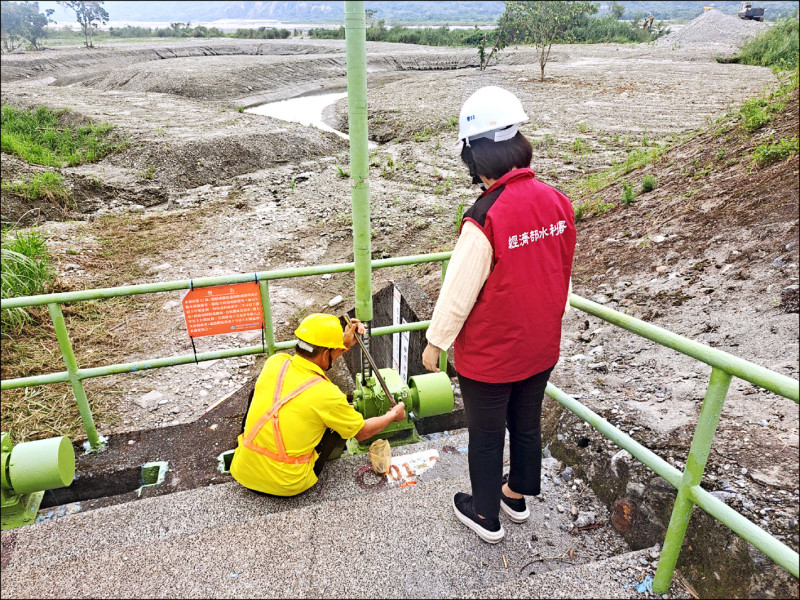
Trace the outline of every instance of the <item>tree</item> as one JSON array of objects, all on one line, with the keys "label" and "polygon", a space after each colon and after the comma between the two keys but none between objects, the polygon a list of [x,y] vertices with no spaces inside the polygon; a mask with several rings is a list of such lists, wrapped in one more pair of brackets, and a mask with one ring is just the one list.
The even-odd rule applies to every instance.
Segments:
[{"label": "tree", "polygon": [[16,42],[21,39],[20,34],[21,12],[18,4],[3,0],[1,4],[0,25],[0,34],[3,46],[6,52],[10,52],[17,46]]},{"label": "tree", "polygon": [[[492,33],[493,37],[492,46],[488,54],[486,53],[487,39],[487,33],[483,32],[477,46],[480,63],[480,70],[485,70],[488,65],[490,60],[494,57],[497,62],[495,54],[507,46],[508,40],[507,30],[508,22],[508,15],[504,12],[498,20],[497,26]],[[477,33],[479,31],[478,26],[474,25]]]},{"label": "tree", "polygon": [[81,25],[85,38],[85,44],[87,48],[89,47],[94,48],[93,43],[92,34],[100,22],[104,24],[108,22],[109,16],[106,10],[101,5],[105,2],[99,1],[59,1],[58,4],[75,12],[77,22]]},{"label": "tree", "polygon": [[588,15],[596,13],[598,9],[594,2],[571,1],[507,1],[504,16],[508,15],[508,23],[507,32],[509,39],[533,44],[539,48],[539,61],[541,73],[540,81],[544,81],[545,66],[548,60],[552,44],[558,40],[566,31],[582,22]]},{"label": "tree", "polygon": [[46,36],[45,26],[52,21],[49,17],[55,10],[47,9],[44,14],[40,13],[38,2],[24,2],[18,3],[3,1],[2,8],[1,25],[3,46],[8,53],[17,46],[16,41],[27,40],[34,49],[38,49],[40,40]]},{"label": "tree", "polygon": [[610,8],[611,16],[613,16],[615,20],[620,20],[622,17],[626,9],[623,5],[619,4],[615,1],[611,3]]}]

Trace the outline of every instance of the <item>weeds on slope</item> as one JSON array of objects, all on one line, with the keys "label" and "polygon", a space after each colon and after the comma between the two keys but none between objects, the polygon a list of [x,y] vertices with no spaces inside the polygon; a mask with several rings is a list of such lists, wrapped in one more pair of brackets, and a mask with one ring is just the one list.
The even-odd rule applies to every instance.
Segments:
[{"label": "weeds on slope", "polygon": [[60,174],[53,171],[47,171],[16,181],[2,181],[2,190],[27,202],[34,202],[44,200],[54,203],[65,209],[72,206],[73,202]]},{"label": "weeds on slope", "polygon": [[792,18],[780,19],[773,26],[750,41],[742,47],[738,55],[730,59],[717,58],[717,62],[752,65],[768,67],[778,71],[789,70],[798,68],[798,54],[800,50],[800,27],[796,16]]},{"label": "weeds on slope", "polygon": [[[54,271],[44,238],[35,230],[24,232],[7,229],[2,231],[2,239],[0,243],[1,285],[0,289],[2,298],[10,298],[45,293],[54,278]],[[23,324],[31,320],[30,312],[22,308],[0,310],[0,320],[2,331],[2,337],[9,337],[20,329]]]}]

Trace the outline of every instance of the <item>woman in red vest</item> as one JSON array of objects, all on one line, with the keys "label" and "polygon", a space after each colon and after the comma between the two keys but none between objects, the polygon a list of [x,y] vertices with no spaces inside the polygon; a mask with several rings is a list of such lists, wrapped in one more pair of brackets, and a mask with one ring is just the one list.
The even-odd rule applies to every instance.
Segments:
[{"label": "woman in red vest", "polygon": [[[530,514],[523,496],[540,494],[541,450],[541,408],[545,387],[559,356],[562,317],[567,307],[576,236],[571,200],[557,190],[537,180],[530,166],[533,148],[517,127],[529,119],[513,93],[493,85],[477,90],[461,108],[459,139],[462,143],[461,159],[468,167],[474,183],[482,183],[485,190],[466,213],[426,337],[429,342],[422,356],[426,369],[437,372],[438,354],[455,343],[455,359],[469,433],[469,466],[472,494],[457,493],[452,500],[456,516],[488,543],[498,543],[505,534],[499,520],[500,508],[515,523],[525,522]],[[503,453],[506,427],[510,437],[510,473],[503,475]]]}]

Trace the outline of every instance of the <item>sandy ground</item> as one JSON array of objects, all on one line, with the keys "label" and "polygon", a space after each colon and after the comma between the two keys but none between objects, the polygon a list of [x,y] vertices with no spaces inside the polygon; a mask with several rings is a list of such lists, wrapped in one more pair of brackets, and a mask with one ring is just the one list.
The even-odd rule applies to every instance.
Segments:
[{"label": "sandy ground", "polygon": [[[43,104],[68,107],[86,117],[110,122],[130,136],[131,147],[101,163],[62,170],[80,198],[81,220],[43,222],[64,285],[73,289],[102,287],[108,276],[93,255],[104,232],[95,215],[131,213],[142,229],[171,243],[138,259],[144,275],[131,283],[174,280],[352,260],[349,180],[339,175],[349,162],[346,142],[331,134],[238,111],[236,107],[345,85],[343,44],[288,41],[255,43],[224,42],[202,50],[188,43],[175,48],[169,61],[163,45],[149,49],[116,47],[86,58],[82,50],[57,50],[45,56],[3,57],[3,102],[21,106]],[[466,97],[482,85],[501,85],[517,92],[532,120],[521,128],[535,145],[534,167],[542,181],[566,189],[579,177],[601,171],[633,150],[692,133],[778,83],[768,69],[715,63],[711,57],[731,49],[606,45],[555,47],[542,85],[533,52],[525,49],[503,50],[499,64],[479,72],[473,51],[370,44],[370,136],[381,144],[371,155],[372,248],[375,258],[452,249],[456,237],[455,214],[477,196],[458,157],[451,120]],[[685,234],[660,206],[702,185],[710,197],[719,181],[693,184],[677,182],[633,213],[614,212],[580,223],[575,292],[619,309],[636,302],[639,317],[793,377],[798,377],[798,316],[779,309],[781,289],[798,282],[796,185],[785,190],[796,206],[756,237],[756,227],[726,220],[724,205],[712,205],[704,230]],[[562,362],[553,380],[648,445],[668,447],[676,465],[686,457],[676,450],[692,433],[710,368],[573,310],[566,319]],[[785,534],[785,540],[797,549],[797,405],[734,379],[710,460],[713,481],[733,481],[748,498],[755,518]],[[192,420],[249,379],[255,359],[248,357],[115,377],[111,383],[121,417],[118,426],[100,426],[102,432],[134,430]],[[123,360],[190,353],[178,293],[152,295],[115,330],[135,347]],[[347,298],[337,309],[352,306],[352,275],[284,280],[270,286],[277,339],[290,339],[295,321],[306,312],[329,309],[328,302],[338,294]],[[438,291],[439,267],[375,272],[375,285],[411,272],[433,297]],[[256,343],[256,334],[203,339],[197,350]],[[329,124],[341,130],[347,126],[344,100],[328,110]],[[3,154],[3,179],[32,169]],[[692,157],[675,157],[677,170]],[[94,193],[85,181],[102,181]],[[153,166],[152,179],[140,175]]]}]

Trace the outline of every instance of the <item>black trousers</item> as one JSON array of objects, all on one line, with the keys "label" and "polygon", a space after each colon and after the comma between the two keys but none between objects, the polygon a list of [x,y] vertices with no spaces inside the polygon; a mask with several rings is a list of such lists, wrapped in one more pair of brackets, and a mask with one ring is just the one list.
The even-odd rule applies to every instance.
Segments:
[{"label": "black trousers", "polygon": [[503,455],[506,427],[509,431],[510,445],[509,487],[515,492],[526,495],[539,495],[541,487],[541,410],[544,392],[552,370],[552,368],[518,382],[506,383],[485,383],[459,375],[459,381],[463,399],[469,435],[468,459],[474,509],[477,514],[489,518],[495,518],[499,515],[503,465]]},{"label": "black trousers", "polygon": [[316,476],[319,477],[327,460],[335,450],[343,450],[346,444],[346,440],[334,430],[329,428],[323,435],[321,440],[314,450],[319,454],[313,469]]}]

